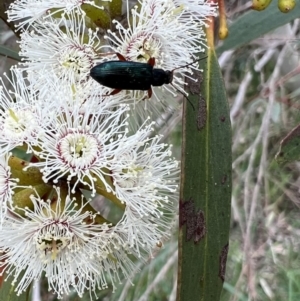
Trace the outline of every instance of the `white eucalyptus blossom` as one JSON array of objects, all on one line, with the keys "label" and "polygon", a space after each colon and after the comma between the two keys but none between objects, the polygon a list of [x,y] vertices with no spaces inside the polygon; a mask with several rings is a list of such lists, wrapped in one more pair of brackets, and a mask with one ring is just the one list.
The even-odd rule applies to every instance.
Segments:
[{"label": "white eucalyptus blossom", "polygon": [[[127,144],[122,145],[122,151],[113,159],[111,177],[112,177],[117,197],[136,213],[137,217],[142,217],[152,215],[158,218],[163,214],[163,210],[172,211],[174,207],[174,197],[176,200],[178,185],[178,161],[171,157],[171,147],[159,142],[161,136],[148,137],[150,131],[147,128],[137,131],[136,134],[128,139]],[[137,140],[135,136],[139,136]]]},{"label": "white eucalyptus blossom", "polygon": [[93,31],[85,26],[85,15],[72,12],[63,14],[59,20],[52,17],[45,19],[38,19],[32,26],[30,31],[25,31],[21,34],[20,47],[21,49],[20,54],[22,57],[24,69],[29,73],[31,81],[39,81],[41,77],[37,75],[37,72],[48,76],[50,72],[56,75],[60,81],[65,81],[70,85],[81,83],[87,81],[89,77],[90,69],[96,64],[97,60],[100,61],[101,44],[97,30]]},{"label": "white eucalyptus blossom", "polygon": [[29,88],[24,78],[24,74],[17,68],[13,68],[11,71],[12,79],[8,81],[12,89],[7,89],[2,79],[0,79],[0,129],[1,133],[0,138],[0,155],[7,154],[14,148],[19,146],[26,147],[27,152],[32,152],[34,147],[38,147],[40,139],[43,135],[42,124],[46,126],[50,116],[51,109],[47,110],[50,103],[45,102],[46,105],[41,106],[39,100],[41,96],[38,91]]},{"label": "white eucalyptus blossom", "polygon": [[209,25],[205,22],[209,20],[209,17],[216,16],[217,16],[217,4],[216,4],[209,0],[173,0],[174,4],[178,7],[179,11],[181,8],[184,12],[184,13],[180,15],[180,19],[182,22],[189,21],[192,17],[195,21],[199,22],[199,25],[204,26],[205,26]]},{"label": "white eucalyptus blossom", "polygon": [[127,124],[126,119],[121,120],[122,115],[129,110],[128,106],[121,106],[117,109],[108,113],[100,104],[95,112],[93,105],[89,110],[87,106],[83,112],[82,107],[75,104],[72,109],[68,104],[63,104],[57,108],[56,117],[49,127],[49,131],[45,130],[46,133],[39,151],[34,152],[40,161],[35,163],[31,163],[28,167],[32,166],[39,167],[44,175],[44,182],[51,180],[55,183],[61,178],[65,178],[73,183],[73,193],[79,183],[87,186],[95,195],[95,182],[100,181],[109,193],[112,189],[105,179],[105,176],[109,176],[108,171],[105,169],[110,166],[110,162],[118,153],[121,144],[127,140]]},{"label": "white eucalyptus blossom", "polygon": [[11,170],[10,166],[8,165],[8,161],[11,155],[12,154],[8,154],[0,156],[0,229],[2,226],[2,224],[7,212],[8,207],[11,206],[12,202],[12,197],[14,193],[14,189],[18,183],[18,179],[12,177]]},{"label": "white eucalyptus blossom", "polygon": [[[90,5],[94,7],[99,9],[103,9],[103,6],[96,5],[95,1],[87,0],[17,0],[12,3],[7,11],[8,18],[8,22],[14,21],[18,21],[17,27],[22,27],[25,25],[30,25],[36,20],[42,17],[46,18],[54,14],[75,11],[82,12],[81,7],[83,5]],[[102,0],[105,1],[111,1],[109,0]]]},{"label": "white eucalyptus blossom", "polygon": [[87,210],[82,199],[77,200],[68,196],[64,200],[60,195],[60,189],[56,187],[57,199],[45,201],[41,198],[32,196],[33,210],[26,208],[18,208],[21,213],[9,212],[6,216],[0,234],[0,247],[3,252],[0,258],[1,273],[7,272],[8,277],[13,277],[13,282],[17,294],[24,292],[29,286],[32,281],[40,278],[44,271],[48,281],[49,290],[57,293],[59,298],[64,294],[68,294],[74,289],[80,297],[86,289],[92,293],[99,289],[107,288],[107,277],[113,284],[120,279],[118,273],[122,272],[126,278],[133,270],[133,264],[127,255],[126,246],[121,245],[122,241],[115,232],[116,228],[106,223],[96,223],[97,215]]},{"label": "white eucalyptus blossom", "polygon": [[[174,201],[173,206],[173,210],[166,209],[164,213],[162,211],[160,216],[151,214],[147,216],[141,217],[139,213],[133,208],[127,205],[125,212],[121,221],[119,224],[119,230],[120,236],[127,245],[136,252],[138,258],[143,258],[145,252],[152,257],[153,257],[152,253],[156,246],[160,245],[162,241],[169,239],[173,228],[175,227],[174,216]],[[178,197],[178,193],[174,193],[174,197]]]}]

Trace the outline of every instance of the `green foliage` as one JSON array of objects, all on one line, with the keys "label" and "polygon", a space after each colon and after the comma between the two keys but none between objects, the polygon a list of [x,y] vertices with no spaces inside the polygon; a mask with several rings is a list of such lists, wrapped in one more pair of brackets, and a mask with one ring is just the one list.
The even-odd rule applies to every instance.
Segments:
[{"label": "green foliage", "polygon": [[17,52],[2,45],[0,45],[0,55],[13,59],[17,61],[21,61],[21,59]]},{"label": "green foliage", "polygon": [[[231,187],[231,132],[229,110],[222,78],[217,59],[213,50],[208,50],[208,58],[201,66],[204,70],[196,85],[189,82],[190,98],[195,105],[196,111],[185,102],[183,120],[183,140],[182,163],[179,230],[179,260],[178,301],[199,300],[214,301],[219,299],[225,275],[226,263],[228,248],[228,242],[230,215]],[[201,93],[199,86],[201,81]]]},{"label": "green foliage", "polygon": [[15,300],[22,301],[30,301],[29,294],[29,290],[25,293],[19,296],[18,297],[14,291],[15,287],[18,285],[18,281],[15,282],[15,286],[11,284],[11,279],[10,277],[9,281],[4,281],[1,286],[0,293],[0,301],[17,301]]},{"label": "green foliage", "polygon": [[250,42],[275,29],[281,26],[290,22],[296,18],[298,18],[300,14],[300,5],[296,6],[294,10],[287,14],[283,14],[278,10],[276,1],[272,1],[269,8],[261,12],[255,11],[249,11],[248,13],[244,14],[234,21],[229,28],[229,36],[217,50],[217,53],[220,54],[226,50],[235,49]]}]

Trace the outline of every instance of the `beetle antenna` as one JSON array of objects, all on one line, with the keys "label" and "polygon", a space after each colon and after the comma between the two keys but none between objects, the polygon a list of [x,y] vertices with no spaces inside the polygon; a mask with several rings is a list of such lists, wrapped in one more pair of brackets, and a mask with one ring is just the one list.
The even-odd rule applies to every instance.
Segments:
[{"label": "beetle antenna", "polygon": [[[193,64],[199,60],[199,61],[207,58],[209,56],[204,56],[206,57],[203,57],[199,59],[197,59],[186,65],[182,66],[180,66],[176,68],[171,71],[173,74],[174,70],[175,70],[189,66]],[[185,97],[191,105],[194,111],[195,111],[195,107],[194,106],[190,100],[183,92],[178,89],[172,84],[171,84],[175,89],[177,91]]]},{"label": "beetle antenna", "polygon": [[193,111],[195,111],[195,107],[189,98],[185,95],[184,94],[183,92],[182,94],[187,100],[189,102],[193,109]]},{"label": "beetle antenna", "polygon": [[207,58],[209,56],[205,56],[205,57],[198,59],[198,58],[190,63],[186,65],[180,66],[176,68],[175,68],[171,71],[173,74],[174,70],[176,70],[182,68],[188,67],[189,66],[193,64],[199,60],[199,61]]},{"label": "beetle antenna", "polygon": [[195,108],[193,104],[190,100],[183,92],[178,89],[172,84],[171,84],[174,88],[174,89],[184,96],[190,104],[192,107],[195,112]]}]

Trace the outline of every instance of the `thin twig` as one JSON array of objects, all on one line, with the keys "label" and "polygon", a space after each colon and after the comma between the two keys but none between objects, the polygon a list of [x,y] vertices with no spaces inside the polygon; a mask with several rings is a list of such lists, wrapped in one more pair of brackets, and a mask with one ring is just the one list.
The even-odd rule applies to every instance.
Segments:
[{"label": "thin twig", "polygon": [[177,260],[178,254],[177,249],[173,254],[168,260],[164,266],[162,267],[160,271],[152,282],[153,283],[149,284],[146,290],[143,294],[138,300],[139,301],[147,301],[148,299],[148,297],[152,290],[157,286],[159,282],[163,281],[164,277],[171,267],[175,262]]}]

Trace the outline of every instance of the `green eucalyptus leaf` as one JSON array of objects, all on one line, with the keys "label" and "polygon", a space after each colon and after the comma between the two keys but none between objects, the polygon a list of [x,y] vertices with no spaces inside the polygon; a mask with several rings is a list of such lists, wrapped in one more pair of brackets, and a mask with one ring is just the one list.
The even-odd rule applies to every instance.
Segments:
[{"label": "green eucalyptus leaf", "polygon": [[122,14],[122,0],[111,0],[111,2],[109,2],[109,10],[111,14],[111,18],[113,19],[117,17],[120,17]]},{"label": "green eucalyptus leaf", "polygon": [[108,9],[100,9],[93,6],[89,4],[84,4],[80,7],[93,22],[95,25],[103,29],[109,29],[111,25],[111,18]]},{"label": "green eucalyptus leaf", "polygon": [[[13,278],[11,276],[7,281],[3,281],[0,287],[0,301],[30,301],[29,292],[30,288],[25,292],[18,296],[17,295],[15,291],[14,291],[18,283],[18,280],[13,286],[12,283]],[[5,275],[1,277],[6,277],[6,274],[3,274]],[[22,277],[23,275],[19,276]]]},{"label": "green eucalyptus leaf", "polygon": [[300,5],[296,5],[293,11],[286,14],[284,14],[278,10],[277,1],[273,1],[270,5],[266,10],[262,11],[254,11],[252,10],[235,20],[229,27],[229,33],[228,38],[224,40],[223,44],[217,49],[217,53],[220,54],[225,51],[230,49],[234,49],[239,47],[254,40],[259,37],[279,27],[292,21],[300,16]]},{"label": "green eucalyptus leaf", "polygon": [[219,300],[224,280],[228,247],[231,203],[231,129],[228,105],[222,76],[214,50],[210,49],[207,54],[207,59],[200,61],[200,68],[204,70],[203,74],[197,74],[198,82],[188,81],[189,98],[194,105],[195,109],[186,101],[184,105],[183,122],[183,140],[181,186],[180,200],[179,243],[179,263],[177,301],[215,301]]},{"label": "green eucalyptus leaf", "polygon": [[13,50],[2,45],[0,45],[0,55],[13,59],[19,61],[21,61],[21,58],[17,52]]},{"label": "green eucalyptus leaf", "polygon": [[95,3],[100,6],[103,6],[103,9],[99,9],[89,4],[83,4],[81,7],[85,12],[90,19],[92,20],[95,25],[103,29],[108,30],[106,29],[111,29],[112,25],[112,20],[116,18],[121,16],[122,12],[122,0],[114,0],[108,1],[110,2],[100,0],[96,0]]}]

